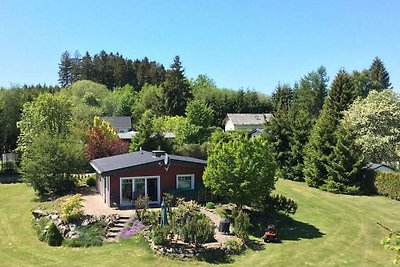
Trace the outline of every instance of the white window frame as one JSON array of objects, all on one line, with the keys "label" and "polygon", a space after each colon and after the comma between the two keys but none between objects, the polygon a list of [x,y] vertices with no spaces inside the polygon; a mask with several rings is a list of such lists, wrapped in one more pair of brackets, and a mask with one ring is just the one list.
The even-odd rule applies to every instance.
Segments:
[{"label": "white window frame", "polygon": [[[191,187],[190,189],[192,190],[194,189],[195,181],[194,176],[195,178],[194,174],[180,174],[176,175],[176,189],[180,189],[178,187],[178,181],[180,177],[186,177],[190,176],[191,178]],[[185,189],[188,190],[189,190],[189,189]]]},{"label": "white window frame", "polygon": [[127,206],[135,204],[133,203],[123,203],[122,200],[122,180],[132,180],[132,192],[134,192],[135,179],[144,179],[145,181],[145,195],[147,195],[147,179],[157,178],[157,200],[155,201],[151,201],[148,203],[153,204],[160,204],[160,199],[161,195],[160,190],[160,176],[135,176],[133,177],[120,177],[120,205],[123,206]]}]

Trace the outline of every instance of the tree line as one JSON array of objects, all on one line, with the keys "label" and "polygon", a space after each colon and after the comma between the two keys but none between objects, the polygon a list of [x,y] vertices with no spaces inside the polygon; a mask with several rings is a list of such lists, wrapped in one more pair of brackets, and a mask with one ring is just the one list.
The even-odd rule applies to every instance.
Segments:
[{"label": "tree line", "polygon": [[399,161],[398,153],[400,137],[398,130],[400,126],[399,121],[392,116],[400,111],[399,97],[391,90],[390,77],[382,61],[377,56],[369,68],[361,71],[354,71],[350,74],[343,69],[338,72],[329,88],[325,69],[321,67],[305,76],[292,87],[288,85],[278,85],[272,96],[274,108],[274,116],[268,123],[263,134],[264,138],[268,140],[272,148],[277,167],[277,177],[300,181],[305,181],[311,186],[339,193],[358,194],[368,190],[362,168],[368,163],[380,163],[395,164]]}]

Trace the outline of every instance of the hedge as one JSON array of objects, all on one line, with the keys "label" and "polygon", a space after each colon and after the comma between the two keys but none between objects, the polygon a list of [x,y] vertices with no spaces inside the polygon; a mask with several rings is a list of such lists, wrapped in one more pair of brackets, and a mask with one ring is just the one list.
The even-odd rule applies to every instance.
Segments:
[{"label": "hedge", "polygon": [[392,172],[376,172],[374,179],[374,185],[378,194],[387,196],[393,199],[398,200],[400,201],[400,173]]}]

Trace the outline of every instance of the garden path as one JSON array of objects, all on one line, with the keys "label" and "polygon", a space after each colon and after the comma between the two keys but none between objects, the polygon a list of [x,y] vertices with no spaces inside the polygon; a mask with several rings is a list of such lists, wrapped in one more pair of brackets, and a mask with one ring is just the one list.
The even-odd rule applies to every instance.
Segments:
[{"label": "garden path", "polygon": [[203,213],[209,217],[214,223],[216,225],[215,234],[214,236],[216,240],[216,242],[210,243],[205,244],[206,247],[215,247],[223,245],[226,241],[234,239],[235,237],[234,235],[230,235],[222,234],[222,233],[218,231],[218,228],[221,218],[219,215],[206,209],[203,209],[202,207],[201,212]]}]

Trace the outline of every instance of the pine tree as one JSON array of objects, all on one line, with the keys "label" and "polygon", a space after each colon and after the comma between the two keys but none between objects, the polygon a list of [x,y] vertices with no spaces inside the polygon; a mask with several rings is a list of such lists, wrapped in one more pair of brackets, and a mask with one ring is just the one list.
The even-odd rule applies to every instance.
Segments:
[{"label": "pine tree", "polygon": [[286,112],[282,110],[274,113],[274,115],[267,123],[262,135],[268,142],[270,144],[272,155],[277,165],[277,177],[282,178],[287,178],[286,175],[287,171],[290,166],[288,166],[289,155],[290,149],[289,142],[291,134],[291,129],[289,120]]},{"label": "pine tree", "polygon": [[72,84],[72,75],[71,71],[72,65],[72,61],[70,55],[68,51],[66,51],[62,54],[59,65],[59,70],[58,72],[59,78],[58,80],[61,87],[64,87],[69,85]]},{"label": "pine tree", "polygon": [[385,89],[391,89],[390,77],[383,63],[380,59],[379,57],[375,57],[369,70],[370,72],[371,77],[373,85],[373,88],[379,92]]},{"label": "pine tree", "polygon": [[272,95],[272,100],[275,112],[276,111],[283,111],[287,112],[289,109],[291,105],[291,103],[293,99],[293,91],[289,85],[285,84],[281,85],[280,82]]},{"label": "pine tree", "polygon": [[175,56],[174,62],[171,66],[170,70],[168,70],[166,75],[166,79],[163,85],[163,95],[165,106],[165,113],[172,116],[177,115],[184,116],[186,106],[188,102],[192,99],[192,95],[189,83],[186,78],[184,74],[184,70],[180,61],[179,56]]},{"label": "pine tree", "polygon": [[290,130],[291,134],[289,137],[289,149],[287,163],[288,167],[286,173],[286,178],[291,180],[300,181],[304,181],[303,168],[304,170],[304,162],[305,146],[308,142],[311,131],[314,124],[314,119],[308,111],[303,109],[295,110],[293,107],[289,114],[290,126]]},{"label": "pine tree", "polygon": [[319,187],[325,183],[328,174],[325,163],[332,152],[332,148],[336,143],[336,138],[334,134],[338,126],[340,120],[343,116],[343,111],[347,110],[350,104],[354,101],[357,96],[356,92],[353,86],[351,76],[345,71],[340,69],[333,82],[328,97],[324,104],[322,111],[311,133],[310,139],[306,149],[304,175],[305,179],[310,186]]},{"label": "pine tree", "polygon": [[90,52],[86,52],[84,56],[82,57],[80,67],[80,78],[83,80],[93,80],[93,64],[92,59],[89,53]]},{"label": "pine tree", "polygon": [[326,165],[328,172],[328,178],[326,184],[326,190],[334,193],[357,194],[361,194],[360,174],[364,161],[360,146],[356,142],[354,134],[350,131],[348,127],[340,126],[336,132],[336,137],[337,141],[335,146],[333,148],[332,154],[328,157]]}]

